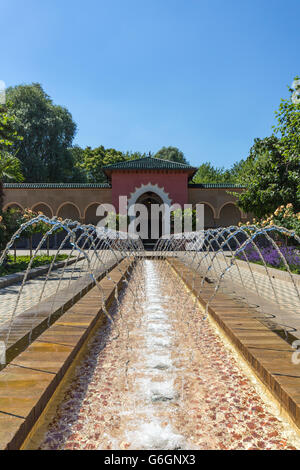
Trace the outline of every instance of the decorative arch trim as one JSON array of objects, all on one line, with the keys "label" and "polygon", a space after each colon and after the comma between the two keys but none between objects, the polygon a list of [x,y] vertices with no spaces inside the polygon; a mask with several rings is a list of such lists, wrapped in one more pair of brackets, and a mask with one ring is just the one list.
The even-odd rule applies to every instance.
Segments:
[{"label": "decorative arch trim", "polygon": [[172,202],[172,200],[169,196],[169,194],[165,192],[164,188],[159,187],[157,184],[151,185],[153,184],[149,183],[146,185],[142,184],[139,188],[135,188],[134,192],[130,193],[130,197],[128,199],[128,207],[129,207],[136,203],[140,196],[141,197],[144,193],[151,192],[152,192],[159,196],[163,202],[164,203],[170,206]]},{"label": "decorative arch trim", "polygon": [[6,204],[3,208],[4,211],[8,209],[11,206],[18,206],[23,212],[24,210],[24,209],[22,205],[20,203],[16,202],[10,202]]},{"label": "decorative arch trim", "polygon": [[47,207],[49,208],[47,209],[49,209],[51,213],[51,217],[53,217],[54,212],[50,205],[44,202],[41,201],[36,203],[32,206],[32,208],[30,209],[35,210],[35,208],[39,205],[43,205]]},{"label": "decorative arch trim", "polygon": [[96,201],[94,202],[92,202],[88,204],[84,210],[84,219],[86,218],[86,214],[88,209],[93,205],[97,205],[97,206],[101,205],[101,203]]},{"label": "decorative arch trim", "polygon": [[67,202],[61,203],[56,212],[56,216],[60,215],[59,214],[59,212],[64,206],[68,205],[71,205],[75,207],[77,210],[80,218],[82,218],[82,216],[81,212],[79,208],[75,203],[69,201],[65,201]]},{"label": "decorative arch trim", "polygon": [[213,213],[213,216],[216,220],[217,216],[217,215],[215,207],[210,203],[206,201],[200,201],[202,202],[197,202],[197,204],[201,204],[206,205],[211,208],[211,209]]},{"label": "decorative arch trim", "polygon": [[243,217],[243,213],[242,212],[235,202],[229,201],[227,202],[225,202],[219,209],[217,218],[220,219],[222,209],[226,206],[229,205],[236,207],[240,213],[241,217]]}]

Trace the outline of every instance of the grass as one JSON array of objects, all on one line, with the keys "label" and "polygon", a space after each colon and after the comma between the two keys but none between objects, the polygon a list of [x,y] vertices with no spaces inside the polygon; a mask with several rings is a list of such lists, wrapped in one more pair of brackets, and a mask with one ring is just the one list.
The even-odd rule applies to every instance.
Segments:
[{"label": "grass", "polygon": [[[6,265],[0,267],[0,276],[4,276],[10,274],[18,272],[25,271],[27,268],[31,259],[30,256],[17,256],[16,261],[12,255],[8,255]],[[54,258],[54,255],[49,256],[45,255],[39,255],[34,258],[31,268],[35,268],[36,267],[50,264]],[[68,254],[59,254],[56,258],[56,262],[62,261],[68,258]]]}]

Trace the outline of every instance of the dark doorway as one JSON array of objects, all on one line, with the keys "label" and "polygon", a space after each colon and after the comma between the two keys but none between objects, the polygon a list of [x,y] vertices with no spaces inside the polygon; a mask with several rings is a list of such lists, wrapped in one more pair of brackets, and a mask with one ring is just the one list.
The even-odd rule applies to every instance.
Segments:
[{"label": "dark doorway", "polygon": [[[137,201],[138,204],[143,204],[147,209],[148,217],[147,215],[148,231],[148,239],[144,239],[143,242],[145,249],[149,250],[153,250],[154,247],[157,241],[162,235],[163,232],[162,227],[162,215],[160,211],[158,221],[151,218],[151,207],[153,204],[160,205],[164,203],[159,196],[153,192],[145,192]],[[152,238],[151,234],[152,232],[153,224],[158,223],[158,237]]]}]

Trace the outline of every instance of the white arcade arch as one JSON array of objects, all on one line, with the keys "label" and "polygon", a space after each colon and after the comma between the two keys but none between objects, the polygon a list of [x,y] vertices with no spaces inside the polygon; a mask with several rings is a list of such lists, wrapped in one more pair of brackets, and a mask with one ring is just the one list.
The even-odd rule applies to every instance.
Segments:
[{"label": "white arcade arch", "polygon": [[[128,199],[128,209],[129,209],[136,204],[139,198],[143,195],[147,193],[153,193],[157,195],[161,199],[162,203],[170,207],[172,204],[172,200],[169,195],[164,189],[155,184],[148,183],[147,185],[142,184],[139,188],[135,188],[135,192],[131,193]],[[163,218],[163,224],[162,233],[164,234],[169,232],[169,223],[168,218]],[[134,218],[134,216],[130,215],[131,222]]]}]

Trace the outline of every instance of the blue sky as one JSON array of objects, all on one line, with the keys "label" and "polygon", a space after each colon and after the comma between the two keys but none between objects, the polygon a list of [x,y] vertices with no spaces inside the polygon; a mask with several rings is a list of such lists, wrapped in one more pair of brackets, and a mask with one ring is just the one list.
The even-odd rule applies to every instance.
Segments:
[{"label": "blue sky", "polygon": [[163,146],[175,146],[180,148],[192,164],[198,165],[207,160],[215,165],[229,167],[233,162],[246,157],[254,138],[269,135],[280,100],[288,96],[287,87],[300,72],[299,55],[299,30],[300,0],[158,0],[12,0],[0,2],[0,80],[4,80],[7,86],[23,83],[40,82],[55,102],[68,108],[78,126],[75,143],[82,145],[113,147],[122,150],[154,152]]}]

